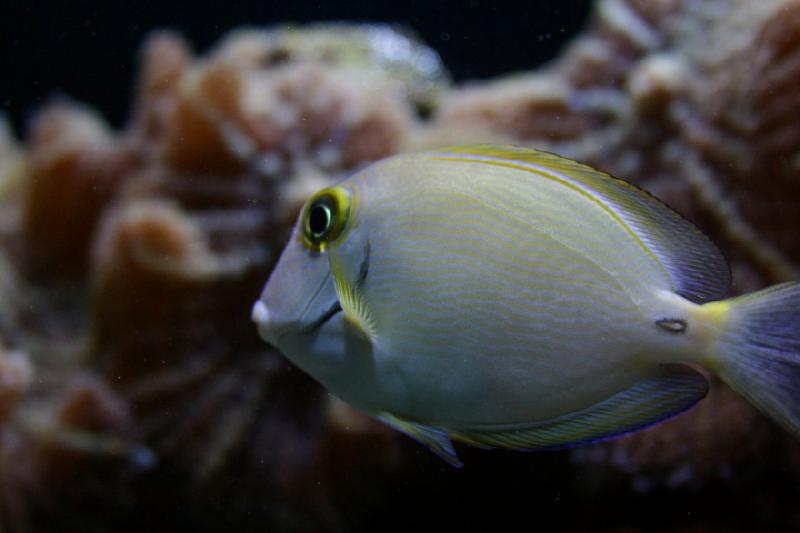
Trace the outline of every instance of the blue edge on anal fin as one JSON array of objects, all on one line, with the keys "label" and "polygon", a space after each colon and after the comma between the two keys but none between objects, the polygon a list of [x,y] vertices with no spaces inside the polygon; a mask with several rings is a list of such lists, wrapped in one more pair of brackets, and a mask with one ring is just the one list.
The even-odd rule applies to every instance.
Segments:
[{"label": "blue edge on anal fin", "polygon": [[705,396],[708,390],[708,383],[703,375],[684,365],[664,365],[659,375],[645,379],[630,388],[586,409],[550,420],[528,424],[477,427],[450,431],[403,420],[384,412],[378,418],[392,427],[426,445],[434,453],[453,466],[459,467],[463,466],[456,454],[450,439],[485,448],[499,448],[523,451],[538,451],[563,449],[605,440],[643,429],[668,419],[689,409]]},{"label": "blue edge on anal fin", "polygon": [[703,375],[684,365],[664,365],[658,375],[642,380],[633,386],[583,410],[547,421],[509,426],[479,428],[450,433],[452,437],[463,442],[493,447],[520,450],[550,450],[566,448],[607,439],[636,431],[663,421],[689,409],[705,396],[708,390],[708,383]]}]

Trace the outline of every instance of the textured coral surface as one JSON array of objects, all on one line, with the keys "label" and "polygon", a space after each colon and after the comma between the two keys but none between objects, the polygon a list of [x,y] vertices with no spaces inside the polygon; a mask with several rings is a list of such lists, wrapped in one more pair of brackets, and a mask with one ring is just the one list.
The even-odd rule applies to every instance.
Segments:
[{"label": "textured coral surface", "polygon": [[551,149],[628,179],[660,196],[714,237],[731,261],[737,293],[799,275],[800,256],[800,3],[790,0],[662,0],[600,0],[591,25],[556,60],[540,70],[454,87],[434,52],[405,35],[380,26],[335,25],[293,29],[233,31],[211,52],[197,57],[179,35],[157,32],[144,43],[135,105],[125,128],[113,132],[91,108],[61,100],[38,110],[24,144],[0,128],[0,529],[26,531],[266,529],[343,531],[408,528],[421,524],[487,528],[517,523],[562,529],[717,531],[800,528],[797,504],[800,446],[720,383],[694,411],[636,435],[573,450],[524,455],[459,448],[467,468],[451,470],[421,446],[362,416],[328,394],[259,339],[248,316],[303,201],[311,192],[373,161],[399,151],[463,142],[508,142]]}]

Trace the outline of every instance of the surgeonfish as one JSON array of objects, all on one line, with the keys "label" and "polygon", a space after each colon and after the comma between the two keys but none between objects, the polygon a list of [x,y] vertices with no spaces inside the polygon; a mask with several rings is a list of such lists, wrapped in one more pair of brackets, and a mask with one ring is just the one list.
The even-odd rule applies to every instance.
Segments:
[{"label": "surgeonfish", "polygon": [[687,410],[708,393],[707,374],[715,374],[796,436],[800,435],[800,283],[790,282],[727,300],[731,275],[722,254],[697,228],[654,197],[626,182],[552,153],[516,147],[479,145],[392,156],[312,196],[304,207],[289,241],[251,313],[262,337],[342,400],[421,442],[452,465],[461,466],[451,441],[489,448],[550,449],[586,443],[635,431]]}]

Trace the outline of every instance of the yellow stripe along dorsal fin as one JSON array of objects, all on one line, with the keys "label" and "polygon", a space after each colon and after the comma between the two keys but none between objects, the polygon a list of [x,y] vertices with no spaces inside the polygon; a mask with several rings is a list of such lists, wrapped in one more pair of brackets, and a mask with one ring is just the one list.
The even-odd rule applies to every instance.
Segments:
[{"label": "yellow stripe along dorsal fin", "polygon": [[652,195],[627,182],[558,155],[533,149],[511,146],[478,145],[441,148],[429,154],[435,158],[485,163],[531,171],[541,176],[561,182],[598,202],[632,233],[645,249],[661,263],[668,273],[675,292],[696,303],[721,299],[727,296],[730,285],[730,272],[723,256],[712,242],[692,224]]}]

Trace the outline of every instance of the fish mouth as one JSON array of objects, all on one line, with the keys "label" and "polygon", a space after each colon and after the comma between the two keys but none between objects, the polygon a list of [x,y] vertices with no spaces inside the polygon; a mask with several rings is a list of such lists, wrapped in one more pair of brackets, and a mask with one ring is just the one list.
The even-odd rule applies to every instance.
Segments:
[{"label": "fish mouth", "polygon": [[303,328],[301,332],[304,334],[309,334],[317,330],[339,313],[343,311],[339,301],[337,300],[331,305],[329,309],[316,320],[307,326]]}]

